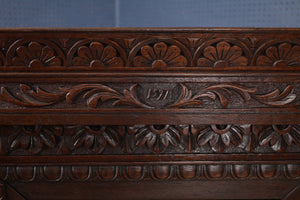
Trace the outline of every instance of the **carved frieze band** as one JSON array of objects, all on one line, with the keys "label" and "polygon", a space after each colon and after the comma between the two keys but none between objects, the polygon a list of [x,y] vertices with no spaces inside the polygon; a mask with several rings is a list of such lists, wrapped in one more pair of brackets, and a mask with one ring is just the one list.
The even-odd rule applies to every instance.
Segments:
[{"label": "carved frieze band", "polygon": [[119,38],[83,39],[70,38],[52,39],[0,39],[0,70],[14,66],[22,68],[45,70],[55,66],[57,70],[63,70],[70,67],[78,67],[96,69],[127,67],[163,69],[170,67],[199,67],[199,69],[204,67],[213,69],[216,68],[256,66],[267,66],[277,68],[293,66],[300,67],[300,41],[294,38],[280,39],[263,38],[254,36],[244,38],[240,36],[230,38],[226,37],[215,38],[212,34],[207,34],[200,38],[188,38],[184,37],[168,38],[158,36],[151,38],[127,38],[123,39]]},{"label": "carved frieze band", "polygon": [[255,153],[286,152],[300,152],[300,125],[189,125],[145,125],[123,126],[37,126],[0,126],[0,153],[3,155],[54,155],[109,154],[138,154],[143,153],[147,154],[168,153]]},{"label": "carved frieze band", "polygon": [[130,181],[153,180],[226,180],[249,179],[276,179],[280,178],[295,179],[300,179],[300,165],[294,164],[251,164],[247,165],[243,164],[211,165],[192,165],[135,165],[129,166],[125,165],[119,166],[54,166],[22,166],[0,167],[0,179],[10,181],[19,181],[23,182],[40,181],[51,181],[55,182],[66,181],[114,181],[123,180]]},{"label": "carved frieze band", "polygon": [[[115,84],[110,85],[97,83],[88,83],[90,84],[64,85],[61,87],[55,87],[47,85],[41,86],[34,84],[7,85],[1,87],[0,96],[0,108],[6,108],[18,106],[21,107],[56,107],[60,105],[65,105],[64,109],[74,103],[78,108],[82,107],[95,108],[128,107],[144,108],[148,109],[159,108],[186,108],[190,107],[203,108],[247,108],[273,106],[285,106],[289,105],[293,106],[300,99],[297,99],[298,87],[297,82],[292,85],[286,84],[272,84],[270,87],[265,84],[252,84],[244,85],[232,83],[211,84],[203,83],[192,83],[188,84],[178,83],[138,83],[129,85]],[[1,102],[7,102],[7,105],[1,105]]]}]

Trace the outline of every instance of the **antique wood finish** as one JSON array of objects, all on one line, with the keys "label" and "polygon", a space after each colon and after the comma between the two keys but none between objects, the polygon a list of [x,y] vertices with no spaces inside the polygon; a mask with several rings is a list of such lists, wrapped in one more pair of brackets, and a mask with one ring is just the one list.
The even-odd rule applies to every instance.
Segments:
[{"label": "antique wood finish", "polygon": [[175,28],[103,28],[99,29],[0,29],[0,200],[28,199],[176,199],[300,199],[300,29]]}]

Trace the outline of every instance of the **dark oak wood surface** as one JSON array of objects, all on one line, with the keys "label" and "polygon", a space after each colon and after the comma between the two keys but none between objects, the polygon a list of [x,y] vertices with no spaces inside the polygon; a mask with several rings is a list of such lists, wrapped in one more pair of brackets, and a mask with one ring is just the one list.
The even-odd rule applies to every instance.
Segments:
[{"label": "dark oak wood surface", "polygon": [[99,28],[75,29],[0,29],[0,200],[37,199],[216,199],[300,199],[300,29],[241,28]]}]

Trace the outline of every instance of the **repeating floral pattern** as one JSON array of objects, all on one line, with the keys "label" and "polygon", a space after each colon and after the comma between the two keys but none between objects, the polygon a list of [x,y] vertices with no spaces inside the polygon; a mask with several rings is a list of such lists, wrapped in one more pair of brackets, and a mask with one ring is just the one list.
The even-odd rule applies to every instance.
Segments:
[{"label": "repeating floral pattern", "polygon": [[300,62],[300,46],[297,45],[293,46],[291,44],[287,43],[283,43],[278,46],[272,46],[268,48],[265,52],[265,55],[262,55],[258,57],[257,61],[257,65],[262,66],[272,66],[276,67],[295,66],[299,66]]},{"label": "repeating floral pattern", "polygon": [[97,68],[101,69],[110,68],[125,68],[121,70],[128,70],[128,67],[143,68],[150,68],[160,70],[174,67],[179,70],[183,69],[179,67],[197,67],[200,71],[202,66],[208,69],[220,69],[228,67],[240,67],[240,69],[247,69],[254,66],[262,66],[273,67],[273,69],[290,66],[296,67],[300,65],[300,46],[298,40],[289,39],[281,41],[277,39],[257,38],[253,36],[245,38],[186,38],[180,37],[167,39],[162,37],[148,38],[113,38],[115,39],[102,38],[98,41],[92,38],[80,39],[71,38],[65,39],[42,39],[38,41],[32,41],[23,39],[13,40],[15,39],[2,40],[2,49],[0,52],[0,66],[7,66],[1,69],[9,70],[8,66],[19,66],[18,69],[27,68],[27,70],[34,69],[46,70],[54,67],[58,70],[70,70],[65,67],[77,66],[87,70]]},{"label": "repeating floral pattern", "polygon": [[300,149],[300,125],[232,125],[229,124],[225,125],[144,125],[122,126],[9,126],[1,127],[0,132],[0,153],[13,155],[36,154],[47,155],[52,153],[71,154],[105,154],[109,153],[118,154],[132,154],[140,152],[147,153],[191,153],[195,152],[200,153],[221,153],[248,152],[259,153],[267,151],[270,152],[294,152]]}]

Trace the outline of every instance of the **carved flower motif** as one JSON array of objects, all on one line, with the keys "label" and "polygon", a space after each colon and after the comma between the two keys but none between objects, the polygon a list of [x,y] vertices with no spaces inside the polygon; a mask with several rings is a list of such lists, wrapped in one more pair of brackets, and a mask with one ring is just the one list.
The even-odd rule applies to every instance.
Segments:
[{"label": "carved flower motif", "polygon": [[300,46],[293,46],[292,48],[291,44],[287,43],[282,43],[284,44],[279,45],[279,47],[272,46],[267,49],[266,51],[266,55],[260,56],[258,57],[257,61],[257,65],[264,66],[284,67],[285,66],[296,66],[300,64]]},{"label": "carved flower motif", "polygon": [[223,41],[224,42],[221,42],[217,43],[216,47],[212,46],[209,46],[204,49],[203,55],[204,57],[198,59],[197,64],[197,66],[205,67],[209,67],[222,68],[230,66],[245,66],[248,64],[248,60],[246,57],[242,56],[242,50],[240,47],[236,46],[232,46],[228,43]]},{"label": "carved flower motif", "polygon": [[200,146],[204,145],[209,144],[213,151],[216,152],[222,152],[226,150],[227,147],[228,149],[232,143],[235,146],[237,146],[242,142],[243,132],[241,128],[237,126],[231,125],[213,125],[209,126],[205,125],[193,125],[191,130],[193,134],[197,136],[197,141]]},{"label": "carved flower motif", "polygon": [[59,57],[55,56],[55,53],[53,49],[48,46],[40,46],[42,45],[36,42],[30,42],[27,47],[23,46],[17,47],[16,52],[17,56],[13,58],[12,63],[17,66],[41,67],[46,66],[61,66],[61,60]]},{"label": "carved flower motif", "polygon": [[274,151],[280,151],[280,152],[284,151],[287,147],[292,145],[294,143],[298,146],[300,146],[300,126],[298,125],[275,125],[269,126],[257,125],[253,125],[253,133],[258,136],[258,140],[259,144],[263,146],[269,144]]},{"label": "carved flower motif", "polygon": [[183,56],[181,55],[181,51],[178,46],[173,45],[168,47],[164,42],[159,42],[161,43],[157,43],[152,47],[147,45],[141,48],[141,56],[136,56],[134,59],[134,63],[133,63],[135,67],[142,67],[149,66],[155,68],[176,67],[185,67],[187,64],[187,59]]},{"label": "carved flower motif", "polygon": [[[86,148],[85,149],[90,151],[95,154],[102,153],[107,145],[108,144],[112,146],[112,147],[116,147],[118,146],[120,141],[120,137],[124,134],[124,131],[123,126],[115,126],[117,127],[109,126],[79,126],[81,127],[75,126],[73,130],[70,131],[74,132],[72,134],[72,143],[75,149],[82,147]],[[73,127],[69,127],[70,130]]]},{"label": "carved flower motif", "polygon": [[97,42],[93,42],[91,43],[90,43],[89,47],[83,46],[79,47],[77,51],[78,57],[74,57],[73,64],[76,66],[80,66],[101,67],[108,66],[113,67],[120,67],[124,66],[124,64],[123,60],[119,57],[117,57],[117,53],[116,49],[111,46],[108,46],[104,47],[102,43]]},{"label": "carved flower motif", "polygon": [[56,137],[61,135],[62,133],[62,127],[56,126],[41,126],[38,125],[34,126],[22,126],[21,128],[17,127],[16,128],[9,137],[8,139],[10,147],[13,151],[20,148],[26,150],[31,154],[36,154],[40,152],[43,148],[45,146],[49,148],[54,148],[57,144],[57,139]]},{"label": "carved flower motif", "polygon": [[155,153],[159,153],[165,150],[170,145],[176,146],[179,145],[181,138],[181,134],[186,135],[188,134],[188,126],[183,126],[163,125],[134,125],[136,126],[132,126],[128,127],[129,134],[134,135],[135,146],[140,147],[144,145],[145,145]]}]

